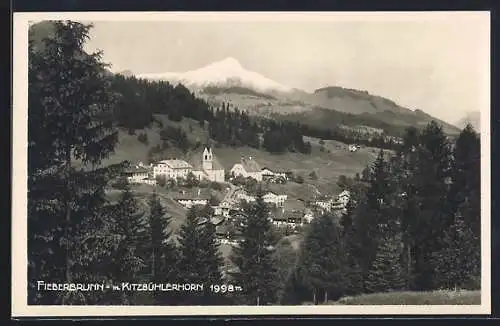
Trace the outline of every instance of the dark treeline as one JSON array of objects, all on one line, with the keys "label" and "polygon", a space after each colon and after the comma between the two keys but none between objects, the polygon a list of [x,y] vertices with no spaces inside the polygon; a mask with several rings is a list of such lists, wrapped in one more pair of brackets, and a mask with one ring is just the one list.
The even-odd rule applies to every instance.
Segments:
[{"label": "dark treeline", "polygon": [[210,121],[209,128],[209,137],[219,143],[234,147],[245,146],[249,146],[255,148],[259,148],[260,146],[259,133],[263,131],[256,122],[251,120],[247,113],[236,108],[229,110],[229,105],[223,103],[221,107],[213,110],[213,117]]},{"label": "dark treeline", "polygon": [[153,114],[166,114],[169,120],[178,122],[185,118],[190,118],[199,122],[200,126],[209,125],[209,134],[210,138],[222,144],[234,147],[245,146],[256,148],[262,148],[272,153],[281,153],[287,151],[299,152],[308,154],[311,150],[310,144],[304,143],[303,136],[307,136],[330,140],[335,140],[347,143],[354,143],[395,150],[396,146],[392,141],[380,136],[367,137],[360,133],[339,128],[319,128],[312,125],[291,121],[283,120],[279,122],[272,119],[250,117],[246,112],[237,108],[229,109],[229,104],[223,102],[220,108],[211,108],[207,102],[194,96],[194,94],[181,84],[174,86],[165,81],[152,81],[119,75],[112,76],[111,89],[118,94],[118,102],[115,108],[114,115],[120,126],[127,129],[131,132],[148,126],[154,121]]},{"label": "dark treeline", "polygon": [[163,81],[151,81],[143,79],[138,79],[134,77],[126,77],[118,74],[112,77],[111,89],[120,95],[116,106],[115,117],[121,127],[131,130],[141,129],[150,125],[153,121],[153,114],[166,114],[170,120],[179,122],[184,118],[190,118],[199,121],[202,126],[206,120],[211,120],[211,112],[206,102],[194,96],[186,87],[181,84],[174,86],[167,82]]},{"label": "dark treeline", "polygon": [[[477,288],[480,280],[480,191],[479,136],[469,127],[464,129],[456,141],[450,145],[438,124],[430,123],[422,133],[410,128],[404,138],[404,144],[394,156],[386,157],[381,152],[376,162],[363,172],[361,177],[343,178],[342,185],[353,193],[347,212],[339,222],[327,215],[314,219],[307,229],[300,251],[296,254],[289,244],[279,241],[270,224],[270,210],[264,202],[262,188],[257,190],[255,203],[244,207],[245,220],[239,226],[243,242],[233,248],[230,258],[232,269],[227,273],[216,242],[214,228],[209,221],[214,214],[210,207],[191,209],[177,234],[170,232],[171,217],[162,204],[160,194],[152,194],[146,210],[139,209],[139,201],[125,184],[116,202],[110,202],[106,194],[109,183],[116,178],[124,165],[102,166],[101,161],[113,152],[118,140],[114,116],[120,98],[112,89],[112,80],[102,74],[104,68],[99,53],[86,54],[82,47],[91,26],[70,22],[56,22],[54,37],[46,40],[43,49],[35,50],[30,42],[29,49],[28,201],[28,304],[180,304],[184,305],[237,304],[263,305],[270,304],[286,304],[335,299],[341,295],[396,290],[428,290],[442,288]],[[39,283],[92,283],[121,285],[127,282],[122,291],[43,291]],[[204,290],[192,292],[163,291],[153,285],[167,283],[204,283]],[[232,283],[243,290],[232,293],[212,292],[208,284]],[[139,291],[130,284],[141,284],[154,287]],[[293,147],[301,147],[298,137]]]},{"label": "dark treeline", "polygon": [[324,140],[335,140],[343,143],[364,145],[366,146],[387,149],[392,150],[396,150],[401,146],[391,138],[384,134],[380,135],[367,135],[355,130],[348,130],[337,127],[326,129],[315,128],[315,127],[305,124],[301,124],[299,131],[305,136],[323,139]]},{"label": "dark treeline", "polygon": [[306,301],[318,302],[337,299],[343,295],[395,291],[426,291],[440,289],[479,289],[481,272],[480,229],[480,153],[479,136],[469,125],[464,129],[456,141],[450,144],[439,125],[432,122],[421,132],[409,127],[404,138],[404,144],[394,156],[385,156],[382,150],[375,162],[355,178],[339,178],[339,187],[349,189],[353,194],[346,211],[337,224],[329,214],[313,220],[303,242],[296,264],[289,276],[283,303],[294,303]]}]

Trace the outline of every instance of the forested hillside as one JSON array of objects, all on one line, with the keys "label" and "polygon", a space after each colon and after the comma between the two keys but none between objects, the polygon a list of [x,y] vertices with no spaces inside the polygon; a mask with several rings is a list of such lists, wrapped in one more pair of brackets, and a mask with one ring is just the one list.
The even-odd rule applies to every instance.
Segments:
[{"label": "forested hillside", "polygon": [[[309,147],[302,137],[308,129],[295,122],[281,123],[263,119],[253,121],[244,112],[210,107],[181,87],[104,74],[105,67],[99,54],[85,52],[82,48],[91,27],[73,22],[55,22],[53,35],[42,48],[29,47],[28,168],[28,303],[50,305],[282,305],[326,302],[355,294],[403,291],[430,291],[438,289],[481,289],[480,137],[469,124],[453,142],[447,138],[440,125],[432,121],[422,130],[407,128],[402,136],[403,141],[391,155],[381,150],[376,161],[357,174],[339,179],[339,186],[351,193],[346,212],[339,219],[328,213],[317,216],[304,226],[304,237],[297,251],[278,236],[270,222],[271,210],[264,200],[264,188],[256,183],[256,199],[239,213],[243,217],[237,228],[243,241],[231,249],[230,258],[233,268],[226,271],[215,235],[214,225],[200,220],[211,220],[215,214],[210,205],[189,209],[183,224],[175,234],[171,231],[172,216],[159,200],[160,193],[152,192],[145,212],[138,209],[137,198],[126,183],[116,201],[110,202],[106,196],[110,184],[126,166],[125,162],[102,164],[117,148],[119,127],[131,130],[151,124],[154,112],[164,114],[175,122],[189,117],[207,125],[211,138],[226,146],[254,145],[272,152],[287,151],[308,152]],[[41,291],[37,288],[40,281],[58,284],[102,284],[102,291]],[[204,284],[203,290],[194,292],[166,291],[162,286],[165,282],[182,284]],[[183,140],[186,131],[164,127],[163,139]],[[222,293],[210,288],[210,284],[236,284],[242,291]],[[104,285],[122,285],[122,291],[114,291]],[[139,291],[130,284],[145,286],[147,290]],[[263,138],[257,146],[257,134]]]}]

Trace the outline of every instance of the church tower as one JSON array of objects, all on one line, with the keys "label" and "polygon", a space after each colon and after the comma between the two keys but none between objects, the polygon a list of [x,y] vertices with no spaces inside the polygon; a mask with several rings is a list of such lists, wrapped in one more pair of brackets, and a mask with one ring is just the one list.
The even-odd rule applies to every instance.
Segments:
[{"label": "church tower", "polygon": [[202,165],[203,169],[208,171],[213,169],[213,156],[211,148],[209,148],[205,147],[203,154],[203,156]]}]

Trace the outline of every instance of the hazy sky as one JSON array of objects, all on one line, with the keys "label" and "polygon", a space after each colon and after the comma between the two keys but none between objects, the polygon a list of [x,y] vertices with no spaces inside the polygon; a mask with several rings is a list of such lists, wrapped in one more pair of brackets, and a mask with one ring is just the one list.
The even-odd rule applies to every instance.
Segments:
[{"label": "hazy sky", "polygon": [[441,119],[454,122],[463,116],[467,111],[480,110],[480,99],[490,86],[483,83],[489,74],[489,16],[463,16],[444,13],[439,19],[426,19],[426,14],[422,14],[422,19],[388,21],[349,21],[345,20],[309,22],[189,21],[99,21],[94,23],[88,48],[92,50],[99,49],[104,51],[104,61],[111,63],[113,72],[129,70],[135,73],[178,72],[196,69],[227,57],[234,57],[247,69],[257,72],[282,84],[310,91],[323,86],[333,85],[359,89],[389,98],[404,106],[414,109],[419,108]]}]

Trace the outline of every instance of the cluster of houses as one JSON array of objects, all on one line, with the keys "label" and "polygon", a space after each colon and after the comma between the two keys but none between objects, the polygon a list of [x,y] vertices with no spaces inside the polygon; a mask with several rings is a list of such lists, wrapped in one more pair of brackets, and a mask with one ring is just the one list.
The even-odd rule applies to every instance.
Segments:
[{"label": "cluster of houses", "polygon": [[350,193],[348,190],[344,190],[337,196],[333,198],[328,198],[328,197],[316,199],[317,200],[312,201],[312,206],[318,207],[320,211],[325,212],[338,211],[345,212],[347,204],[350,199]]},{"label": "cluster of houses", "polygon": [[[273,192],[268,192],[263,195],[263,201],[266,203],[274,205],[276,207],[283,207],[288,196],[285,194],[277,194]],[[247,192],[242,189],[238,189],[234,194],[234,198],[239,202],[243,201],[248,203],[249,202],[254,202],[256,199],[256,197],[247,193]]]},{"label": "cluster of houses", "polygon": [[[163,160],[149,165],[145,165],[141,162],[136,166],[125,171],[124,174],[129,182],[135,184],[148,184],[153,186],[157,184],[158,177],[163,177],[167,180],[187,179],[191,173],[196,179],[220,183],[225,182],[225,170],[215,156],[210,147],[206,147],[200,156],[193,156],[190,163],[184,160],[176,159]],[[236,177],[251,178],[259,182],[268,180],[272,180],[277,182],[289,180],[291,176],[291,171],[274,171],[268,168],[261,168],[256,160],[251,157],[247,158],[242,157],[240,162],[233,165],[229,172],[232,178]]]},{"label": "cluster of houses", "polygon": [[[147,166],[141,163],[134,167],[124,172],[129,182],[147,184],[155,186],[160,176],[168,180],[186,179],[192,174],[196,179],[220,183],[226,181],[225,171],[210,148],[206,147],[202,153],[193,157],[188,161],[177,159],[163,160]],[[215,227],[217,236],[220,243],[237,244],[241,237],[238,226],[245,217],[240,204],[244,202],[254,202],[257,198],[240,187],[236,189],[228,187],[229,191],[224,199],[217,205],[211,203],[211,196],[207,189],[198,188],[189,193],[184,190],[173,196],[174,200],[187,209],[197,205],[204,206],[210,204],[214,212],[214,216],[212,220],[201,221],[200,223],[212,223]],[[269,219],[275,226],[286,226],[295,228],[311,221],[316,214],[331,211],[344,211],[350,198],[350,191],[344,191],[334,198],[319,198],[309,201],[309,208],[286,210],[285,205],[289,196],[285,194],[279,194],[269,191],[264,194],[263,199],[272,208]],[[275,182],[285,181],[291,179],[291,172],[287,171],[272,170],[266,167],[261,168],[256,160],[249,158],[243,158],[230,169],[229,174],[231,179],[236,177],[251,178],[258,182],[271,180]]]},{"label": "cluster of houses", "polygon": [[125,171],[127,178],[130,183],[142,183],[155,185],[159,176],[163,177],[167,180],[185,179],[191,174],[195,176],[198,180],[206,180],[214,182],[225,182],[225,172],[223,167],[214,156],[211,148],[205,148],[201,156],[201,160],[197,160],[197,156],[193,158],[193,162],[189,163],[184,160],[176,159],[164,160],[145,166],[141,163],[133,169]]}]

